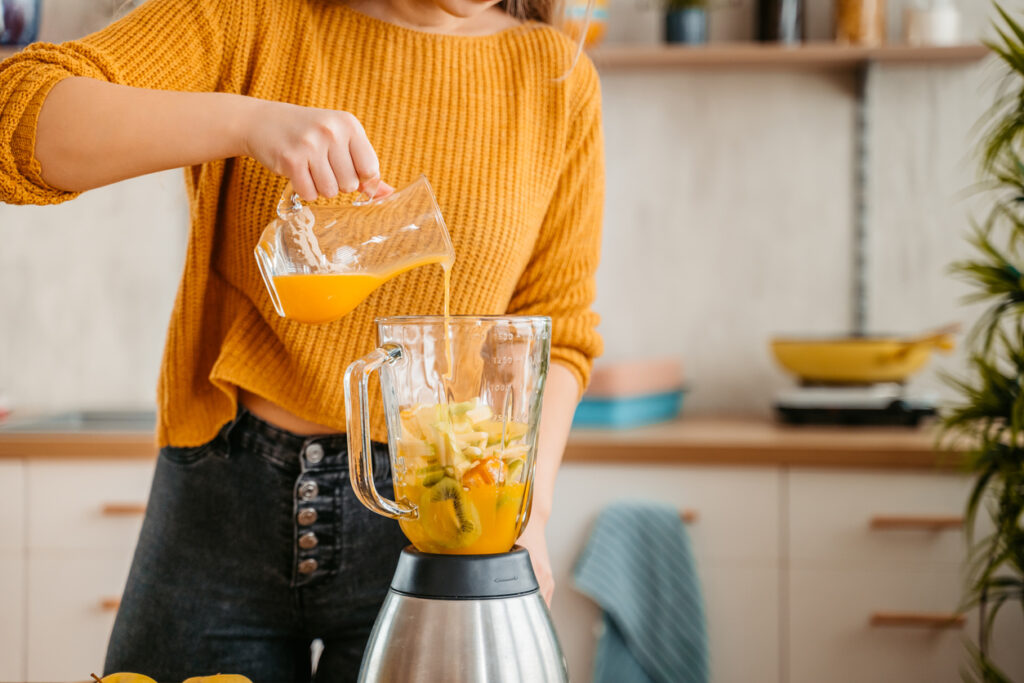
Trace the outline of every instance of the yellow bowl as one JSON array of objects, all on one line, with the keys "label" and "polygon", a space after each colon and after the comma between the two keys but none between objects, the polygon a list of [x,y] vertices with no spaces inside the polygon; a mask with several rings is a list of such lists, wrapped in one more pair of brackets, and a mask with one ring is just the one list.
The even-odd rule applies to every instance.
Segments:
[{"label": "yellow bowl", "polygon": [[947,350],[953,347],[952,336],[942,335],[932,338],[910,341],[897,338],[839,338],[831,340],[796,339],[778,338],[772,340],[771,347],[776,360],[782,367],[805,381],[829,383],[862,383],[901,382],[924,367],[929,359],[933,348]]}]

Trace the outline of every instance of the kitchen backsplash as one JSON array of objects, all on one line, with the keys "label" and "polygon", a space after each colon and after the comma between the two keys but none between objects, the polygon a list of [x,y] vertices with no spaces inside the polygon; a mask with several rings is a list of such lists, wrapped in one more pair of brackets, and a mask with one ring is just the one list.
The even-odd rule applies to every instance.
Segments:
[{"label": "kitchen backsplash", "polygon": [[[769,358],[767,340],[775,332],[838,334],[849,327],[855,106],[853,75],[848,72],[720,70],[609,70],[603,74],[608,185],[604,251],[597,304],[609,359],[652,353],[682,356],[693,392],[687,402],[690,412],[768,413],[772,392],[789,384]],[[0,207],[0,391],[18,404],[44,407],[151,403],[164,335],[184,256],[188,217],[180,171],[158,174],[92,192],[59,207]],[[946,265],[963,254],[976,164],[970,153],[974,126],[992,96],[999,71],[987,63],[974,66],[878,67],[870,80],[871,122],[869,327],[883,332],[911,332],[974,316],[957,303],[964,289],[946,274]],[[63,40],[103,25],[117,1],[45,0],[43,40]],[[657,41],[661,14],[653,0],[612,0],[608,41]],[[742,0],[711,12],[711,37],[741,39],[750,36],[750,0]],[[991,5],[981,0],[961,0],[966,36],[976,36],[985,28]],[[831,20],[831,2],[810,2],[808,21],[811,38],[826,38]],[[935,367],[958,367],[957,356],[937,364],[915,383],[924,390],[938,388]],[[898,35],[900,2],[891,2],[891,34]]]}]

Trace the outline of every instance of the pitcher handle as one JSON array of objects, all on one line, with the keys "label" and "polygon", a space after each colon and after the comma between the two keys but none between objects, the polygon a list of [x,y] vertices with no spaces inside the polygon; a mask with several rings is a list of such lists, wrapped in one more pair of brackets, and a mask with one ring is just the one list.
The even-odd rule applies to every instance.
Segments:
[{"label": "pitcher handle", "polygon": [[395,344],[388,344],[353,362],[347,369],[345,375],[345,400],[350,476],[355,494],[361,503],[375,513],[394,519],[415,519],[417,515],[417,506],[404,502],[398,502],[382,497],[377,490],[373,481],[369,419],[368,383],[372,375],[386,365],[391,365],[402,358],[402,348]]}]

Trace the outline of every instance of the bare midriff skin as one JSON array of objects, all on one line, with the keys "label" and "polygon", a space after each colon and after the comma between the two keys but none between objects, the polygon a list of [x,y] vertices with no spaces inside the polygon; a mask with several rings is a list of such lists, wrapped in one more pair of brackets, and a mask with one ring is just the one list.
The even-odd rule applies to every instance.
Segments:
[{"label": "bare midriff skin", "polygon": [[257,417],[277,427],[299,435],[305,436],[341,433],[337,430],[305,420],[297,416],[278,405],[260,396],[239,388],[239,401],[246,409]]}]

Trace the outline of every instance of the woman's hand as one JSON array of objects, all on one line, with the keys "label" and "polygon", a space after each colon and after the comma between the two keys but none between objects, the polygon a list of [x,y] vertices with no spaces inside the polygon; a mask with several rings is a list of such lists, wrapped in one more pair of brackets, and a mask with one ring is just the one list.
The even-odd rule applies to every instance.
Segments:
[{"label": "woman's hand", "polygon": [[254,158],[274,173],[288,178],[301,198],[311,202],[319,196],[330,198],[341,192],[349,193],[359,190],[376,197],[385,196],[394,190],[381,181],[378,158],[360,122],[349,112],[314,108],[263,100],[254,100],[254,105],[244,125],[244,142],[245,154]]},{"label": "woman's hand", "polygon": [[538,518],[533,518],[529,523],[526,529],[518,540],[518,544],[529,551],[534,571],[538,581],[541,593],[546,603],[550,606],[555,586],[545,535],[545,522]]}]

